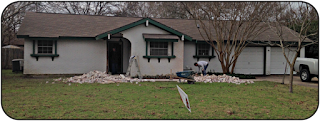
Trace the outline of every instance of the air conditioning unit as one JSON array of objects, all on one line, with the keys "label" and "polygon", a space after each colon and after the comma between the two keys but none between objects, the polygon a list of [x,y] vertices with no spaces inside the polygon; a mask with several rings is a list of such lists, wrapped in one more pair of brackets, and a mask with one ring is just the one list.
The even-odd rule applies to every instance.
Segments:
[{"label": "air conditioning unit", "polygon": [[22,59],[13,59],[12,62],[12,72],[23,72],[23,70],[24,60]]}]

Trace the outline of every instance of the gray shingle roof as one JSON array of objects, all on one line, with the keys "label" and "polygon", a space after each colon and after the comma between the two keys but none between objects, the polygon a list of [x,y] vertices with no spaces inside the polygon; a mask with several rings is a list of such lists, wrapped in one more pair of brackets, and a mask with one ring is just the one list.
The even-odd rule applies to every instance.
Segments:
[{"label": "gray shingle roof", "polygon": [[[143,19],[138,17],[111,17],[105,16],[83,15],[59,14],[40,13],[27,12],[22,24],[19,30],[17,35],[28,35],[31,37],[57,37],[61,36],[68,37],[94,37],[108,31],[113,30],[132,23],[137,21]],[[195,20],[177,19],[159,19],[151,18],[154,20],[169,27],[182,33],[186,34],[196,40],[204,40],[201,35],[197,28]],[[278,36],[269,29],[264,32],[258,36],[255,40],[270,41],[279,41]],[[297,39],[291,32],[296,33],[290,29],[284,26],[284,38],[290,41],[297,41]],[[312,40],[307,39],[308,42]]]},{"label": "gray shingle roof", "polygon": [[59,14],[37,13],[31,12],[27,12],[22,24],[19,30],[17,35],[28,35],[31,37],[57,37],[61,36],[74,37],[94,37],[107,31],[115,29],[142,19],[143,18],[137,18],[115,17],[97,16],[81,15]]}]

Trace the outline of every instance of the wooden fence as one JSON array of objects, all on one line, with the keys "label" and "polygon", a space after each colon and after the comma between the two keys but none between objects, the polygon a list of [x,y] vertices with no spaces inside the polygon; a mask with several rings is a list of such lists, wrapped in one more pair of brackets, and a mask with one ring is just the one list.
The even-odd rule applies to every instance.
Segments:
[{"label": "wooden fence", "polygon": [[6,48],[1,48],[1,63],[2,69],[12,69],[12,60],[15,59],[23,59],[24,57],[24,50],[22,49]]}]

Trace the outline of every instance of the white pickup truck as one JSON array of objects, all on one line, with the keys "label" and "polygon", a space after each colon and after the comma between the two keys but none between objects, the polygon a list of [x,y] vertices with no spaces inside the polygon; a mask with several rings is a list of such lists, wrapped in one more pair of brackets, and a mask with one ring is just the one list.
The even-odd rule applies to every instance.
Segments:
[{"label": "white pickup truck", "polygon": [[297,58],[294,66],[294,71],[299,72],[300,78],[303,81],[312,81],[310,80],[314,77],[319,77],[318,60],[319,59],[307,58]]}]

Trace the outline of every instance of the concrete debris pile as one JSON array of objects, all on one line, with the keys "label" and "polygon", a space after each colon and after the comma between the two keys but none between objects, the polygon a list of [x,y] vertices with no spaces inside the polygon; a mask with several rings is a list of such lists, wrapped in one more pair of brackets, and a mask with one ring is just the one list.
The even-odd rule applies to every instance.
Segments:
[{"label": "concrete debris pile", "polygon": [[121,74],[119,75],[112,75],[105,73],[107,72],[95,71],[91,71],[88,73],[86,73],[82,75],[78,76],[76,76],[64,79],[60,78],[56,79],[53,80],[56,81],[60,81],[68,83],[68,82],[73,83],[81,83],[79,84],[86,83],[99,83],[103,84],[116,83],[120,83],[124,82],[125,83],[129,82],[138,84],[138,82],[145,82],[149,81],[151,82],[155,82],[155,80],[153,79],[141,79],[135,78],[133,79],[129,77],[125,77],[125,76]]},{"label": "concrete debris pile", "polygon": [[233,83],[237,84],[246,83],[254,83],[253,81],[245,80],[247,81],[239,79],[238,77],[234,77],[226,75],[227,74],[219,75],[217,76],[213,74],[214,75],[199,76],[195,76],[194,79],[196,82],[202,82],[207,83],[218,82]]}]

